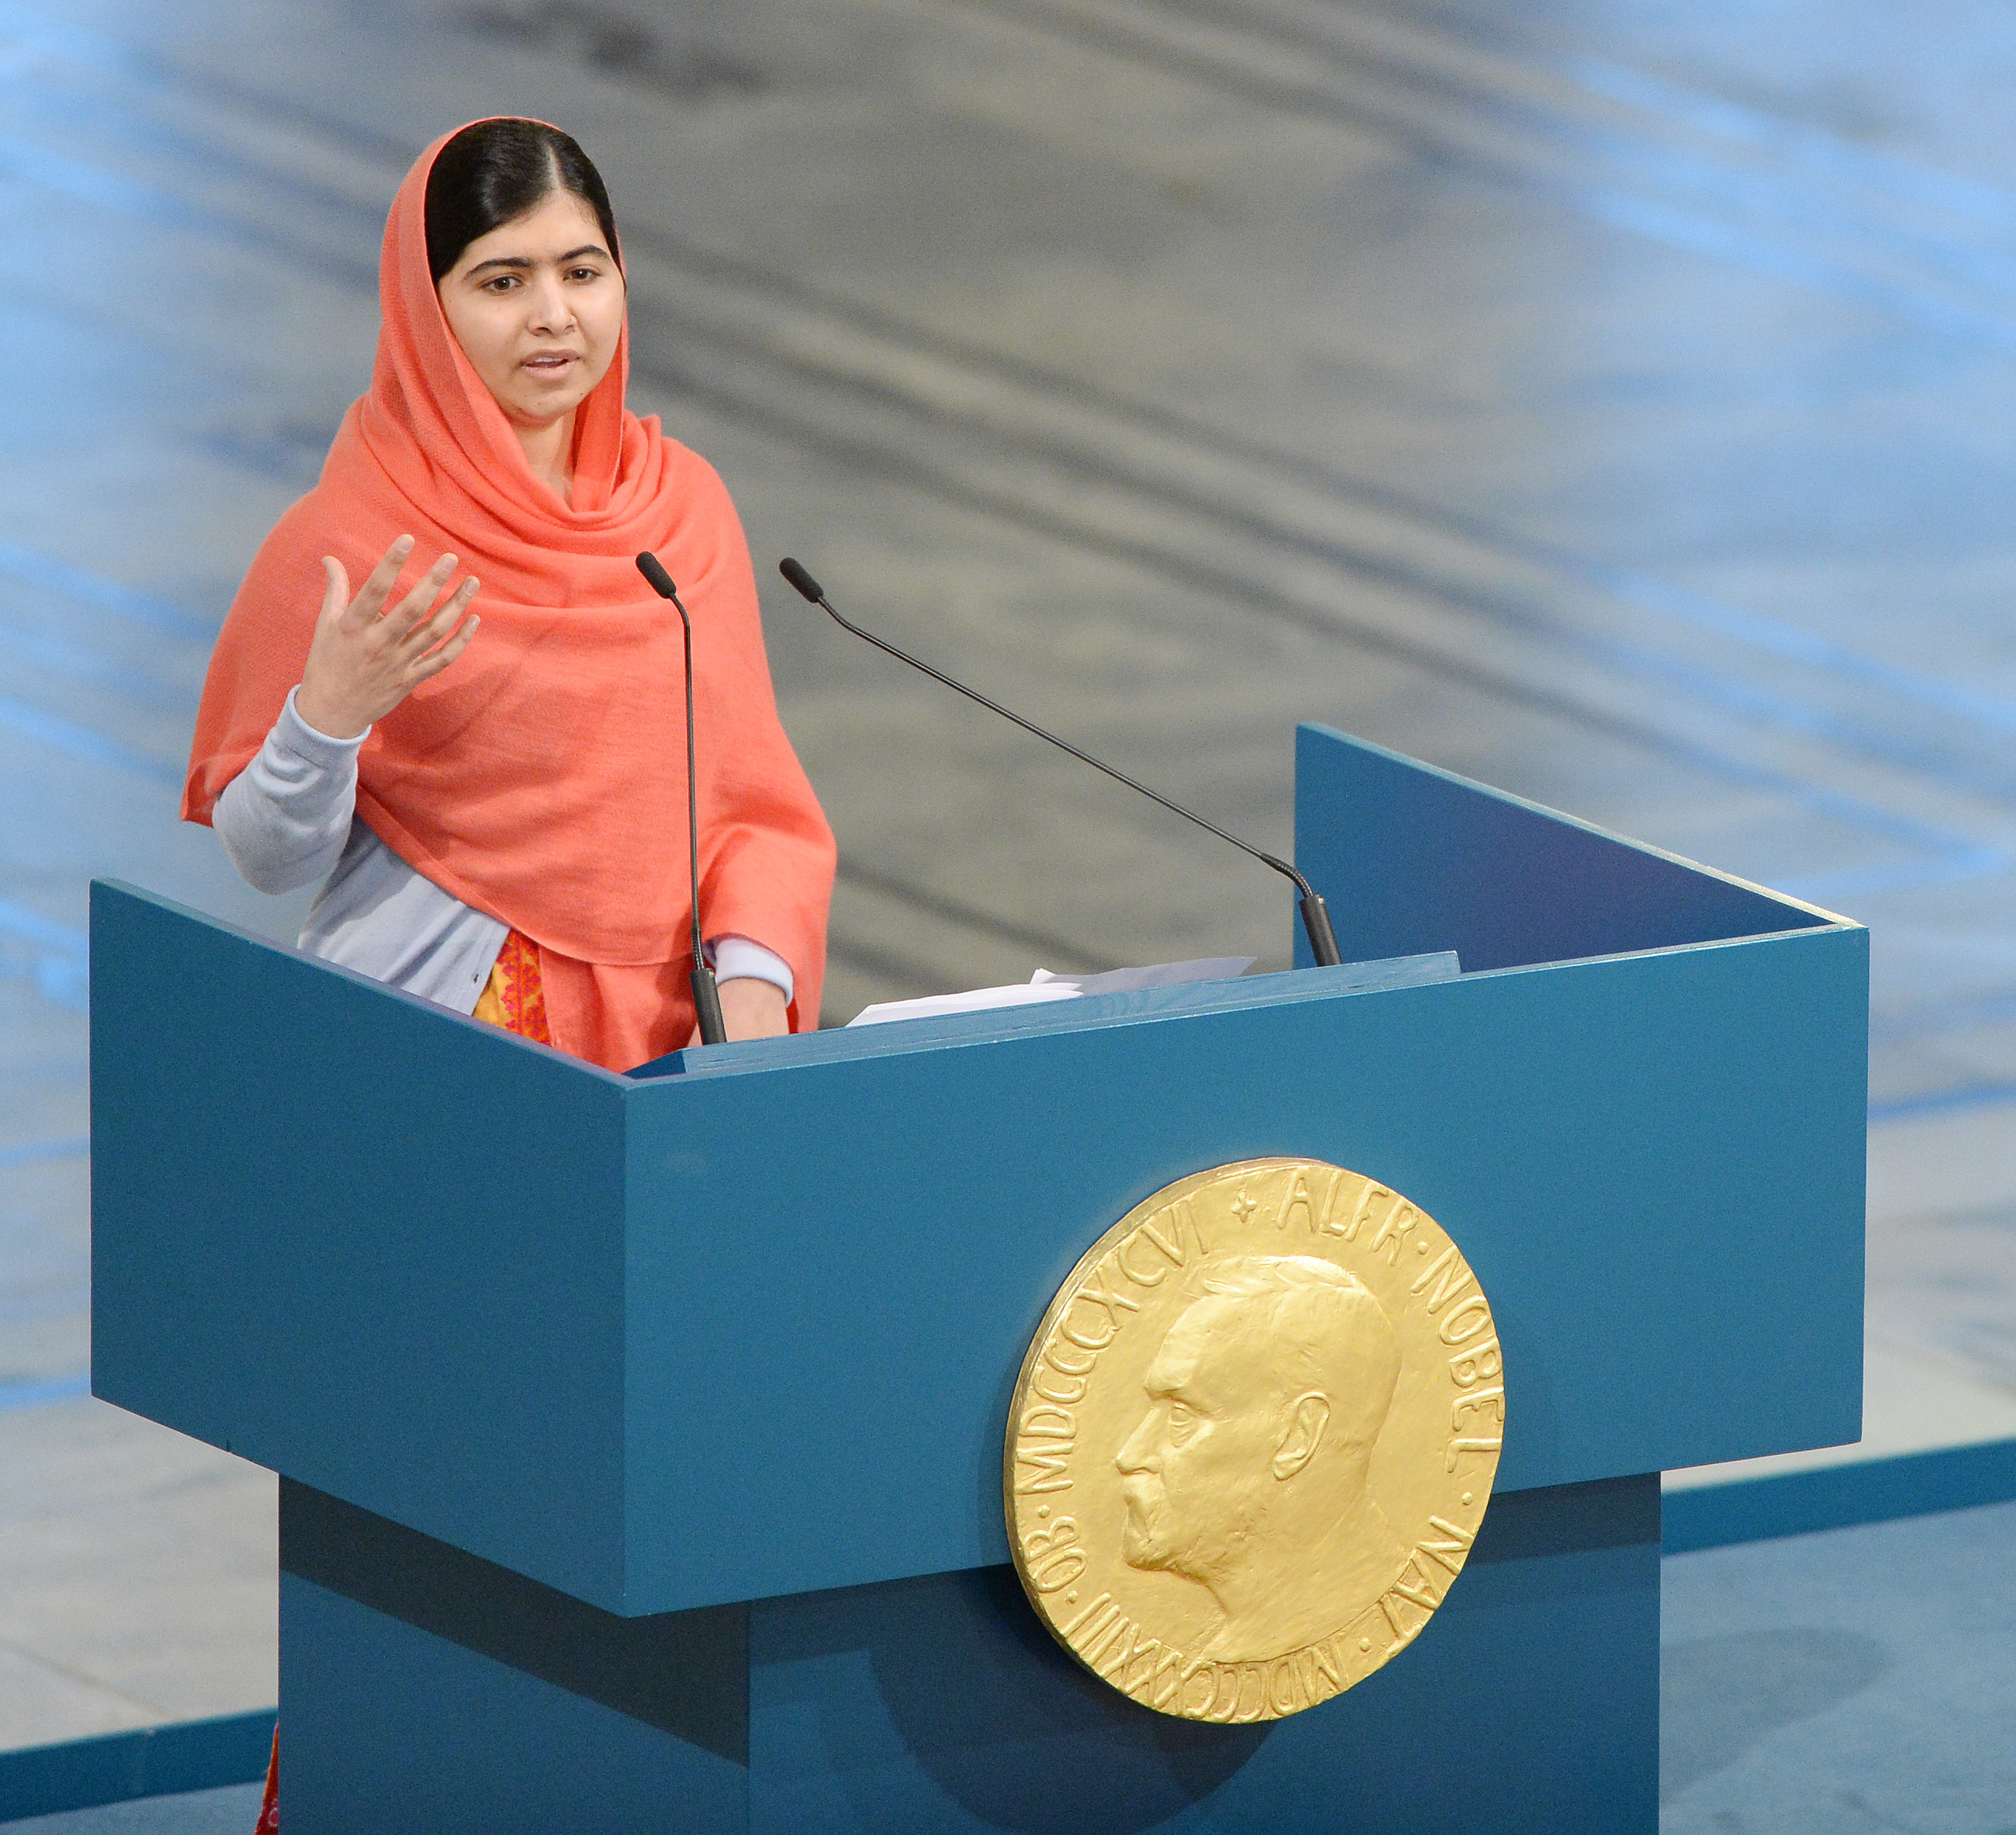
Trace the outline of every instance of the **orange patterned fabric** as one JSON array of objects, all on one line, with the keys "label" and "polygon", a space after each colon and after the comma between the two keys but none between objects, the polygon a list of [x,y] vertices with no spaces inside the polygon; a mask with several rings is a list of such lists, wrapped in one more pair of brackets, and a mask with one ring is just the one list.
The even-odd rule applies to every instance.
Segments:
[{"label": "orange patterned fabric", "polygon": [[508,934],[472,1016],[549,1045],[553,1043],[548,1025],[539,948],[531,938],[513,928]]},{"label": "orange patterned fabric", "polygon": [[260,1817],[254,1835],[277,1835],[279,1823],[277,1804],[278,1739],[276,1729]]}]

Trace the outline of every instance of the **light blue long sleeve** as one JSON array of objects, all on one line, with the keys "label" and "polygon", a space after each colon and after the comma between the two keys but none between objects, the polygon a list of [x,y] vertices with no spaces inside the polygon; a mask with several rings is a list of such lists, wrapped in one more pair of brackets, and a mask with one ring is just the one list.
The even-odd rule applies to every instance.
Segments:
[{"label": "light blue long sleeve", "polygon": [[[340,740],[321,733],[299,718],[292,692],[260,752],[219,796],[212,816],[215,831],[240,875],[259,891],[277,894],[324,880],[299,938],[301,949],[466,1014],[473,1010],[509,930],[506,924],[459,901],[394,853],[355,814],[358,752],[368,734]],[[771,982],[791,998],[794,977],[781,958],[753,939],[729,934],[707,939],[718,979],[746,977]]]}]

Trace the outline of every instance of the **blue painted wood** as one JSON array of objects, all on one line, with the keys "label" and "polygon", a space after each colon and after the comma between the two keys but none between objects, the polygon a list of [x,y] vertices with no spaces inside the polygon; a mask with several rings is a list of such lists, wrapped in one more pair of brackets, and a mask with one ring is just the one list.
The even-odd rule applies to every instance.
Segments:
[{"label": "blue painted wood", "polygon": [[2006,1439],[1673,1491],[1665,1499],[1664,1547],[1672,1553],[2003,1503],[2016,1499],[2016,1439]]},{"label": "blue painted wood", "polygon": [[[1307,1153],[1379,1176],[1421,1202],[1463,1245],[1494,1302],[1515,1398],[1500,1488],[1578,1482],[1796,1445],[1853,1438],[1859,1427],[1863,933],[1840,929],[1075,1034],[1029,1033],[978,1049],[769,1072],[657,1080],[634,1091],[631,1133],[631,1607],[685,1605],[1005,1560],[997,1477],[1006,1391],[1042,1307],[1082,1249],[1136,1201],[1197,1168],[1264,1153]],[[765,1512],[765,1536],[741,1537],[720,1514],[722,1499]]]},{"label": "blue painted wood", "polygon": [[275,1714],[268,1710],[117,1732],[90,1739],[0,1753],[0,1823],[160,1796],[196,1792],[265,1779],[273,1735]]},{"label": "blue painted wood", "polygon": [[99,884],[92,893],[93,1392],[102,1398],[592,1599],[621,1598],[624,1376],[623,1080],[146,896]]},{"label": "blue painted wood", "polygon": [[[1302,766],[1323,804],[1404,812],[1351,843],[1380,862],[1345,931],[1354,953],[1451,944],[1490,960],[1537,937],[1586,959],[1351,991],[1320,975],[1269,977],[1093,1015],[1069,1006],[705,1053],[685,1075],[620,1079],[134,893],[99,887],[95,910],[98,1393],[610,1610],[636,1614],[969,1568],[1004,1560],[997,1467],[1006,1390],[1041,1308],[1083,1247],[1142,1196],[1200,1167],[1265,1153],[1309,1153],[1382,1178],[1424,1204],[1462,1243],[1494,1301],[1516,1397],[1499,1488],[1554,1486],[1852,1439],[1859,1433],[1866,934],[1373,749],[1305,729]],[[1453,889],[1439,822],[1489,867]],[[1347,889],[1319,835],[1304,840],[1341,907]],[[1496,929],[1471,895],[1514,910]]]},{"label": "blue painted wood", "polygon": [[[1325,897],[1343,954],[1367,958],[1456,949],[1467,971],[1553,962],[1838,924],[1831,915],[1325,726],[1306,722],[1297,730],[1296,863]],[[1297,937],[1298,962],[1309,962],[1305,941]]]},{"label": "blue painted wood", "polygon": [[[1852,1438],[1859,1431],[1867,936],[1858,928],[1351,741],[1305,729],[1302,847],[1352,955],[1462,954],[1482,972],[1334,973],[691,1055],[661,1075],[617,1078],[125,890],[94,891],[98,1392],[285,1471],[317,1554],[283,1588],[283,1694],[293,1830],[653,1826],[669,1801],[694,1830],[1229,1830],[1470,1826],[1486,1778],[1494,1830],[1648,1831],[1656,1813],[1657,1470]],[[1149,1192],[1210,1164],[1277,1152],[1337,1160],[1407,1191],[1456,1236],[1494,1301],[1514,1402],[1499,1490],[1471,1568],[1414,1650],[1343,1698],[1269,1729],[1218,1729],[1162,1721],[1090,1684],[1048,1643],[1003,1567],[998,1453],[1008,1389],[1037,1315],[1084,1247]],[[747,1600],[747,1660],[715,1666],[747,1707],[740,1744],[700,1738],[711,1695],[647,1709],[622,1657],[702,1620],[581,1618],[561,1595],[631,1617]],[[496,1592],[497,1611],[456,1617],[459,1574]],[[347,1537],[343,1499],[386,1520]],[[533,1621],[589,1653],[561,1661]],[[445,1545],[404,1557],[412,1529]]]},{"label": "blue painted wood", "polygon": [[1348,1693],[1276,1724],[1228,1728],[1172,1721],[1129,1703],[1081,1671],[1037,1624],[1005,1567],[758,1603],[751,1613],[750,1835],[887,1835],[917,1830],[936,1835],[1277,1835],[1283,1829],[1345,1830],[1366,1835],[1488,1828],[1496,1835],[1651,1835],[1657,1826],[1658,1568],[1656,1478],[1499,1499],[1465,1572],[1413,1648]]},{"label": "blue painted wood", "polygon": [[[291,1835],[556,1835],[556,1832],[737,1831],[746,1825],[747,1771],[745,1765],[283,1571],[281,1581],[282,1805]],[[747,1689],[747,1671],[718,1678],[722,1687]]]},{"label": "blue painted wood", "polygon": [[1469,1564],[1412,1650],[1345,1695],[1281,1722],[1225,1728],[1167,1719],[1125,1700],[1081,1671],[1037,1623],[1005,1566],[763,1600],[750,1607],[747,1657],[693,1679],[747,1711],[747,1747],[739,1755],[693,1743],[286,1570],[282,1581],[283,1810],[294,1835],[545,1835],[552,1830],[679,1830],[689,1835],[1186,1835],[1314,1826],[1383,1835],[1473,1826],[1481,1778],[1490,1780],[1490,1826],[1497,1835],[1651,1835],[1657,1819],[1659,1505],[1656,1477],[1511,1495],[1495,1503]]}]

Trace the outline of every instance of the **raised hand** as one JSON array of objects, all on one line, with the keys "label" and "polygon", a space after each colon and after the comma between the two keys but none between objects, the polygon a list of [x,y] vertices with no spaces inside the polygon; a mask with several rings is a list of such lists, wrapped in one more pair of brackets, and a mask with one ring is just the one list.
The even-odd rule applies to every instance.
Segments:
[{"label": "raised hand", "polygon": [[390,613],[384,605],[415,545],[412,537],[396,539],[352,599],[344,568],[334,557],[324,556],[326,590],[296,700],[297,713],[310,727],[334,739],[353,739],[398,704],[422,682],[448,667],[469,644],[481,621],[474,613],[457,624],[479,588],[477,580],[468,577],[436,610],[436,602],[455,569],[456,556],[444,553]]}]

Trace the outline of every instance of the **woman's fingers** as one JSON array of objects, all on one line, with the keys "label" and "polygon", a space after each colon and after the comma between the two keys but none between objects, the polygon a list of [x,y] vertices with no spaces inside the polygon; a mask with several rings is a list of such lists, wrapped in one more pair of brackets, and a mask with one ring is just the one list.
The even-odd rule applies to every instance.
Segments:
[{"label": "woman's fingers", "polygon": [[412,645],[423,651],[430,651],[452,631],[479,590],[480,583],[473,577],[465,579],[428,621],[416,630],[410,640]]},{"label": "woman's fingers", "polygon": [[397,707],[418,684],[452,664],[473,639],[478,621],[468,610],[479,588],[476,579],[466,579],[436,607],[459,563],[453,554],[442,554],[388,613],[383,610],[416,545],[412,538],[403,536],[392,544],[354,598],[349,596],[347,573],[334,556],[324,556],[325,592],[322,609],[304,671],[297,711],[317,729],[342,737],[357,734]]},{"label": "woman's fingers", "polygon": [[414,682],[423,680],[448,667],[466,649],[475,634],[481,621],[479,615],[471,613],[447,641],[424,654],[412,666],[409,672]]},{"label": "woman's fingers", "polygon": [[437,613],[407,640],[406,647],[410,655],[405,668],[409,682],[416,684],[446,668],[466,647],[481,621],[477,614],[464,615],[479,589],[480,582],[472,577],[463,581]]},{"label": "woman's fingers", "polygon": [[415,545],[413,537],[403,535],[396,539],[373,570],[350,606],[361,620],[377,617]]},{"label": "woman's fingers", "polygon": [[435,601],[457,566],[457,558],[449,552],[439,556],[387,618],[388,632],[395,642],[404,642],[430,617]]},{"label": "woman's fingers", "polygon": [[326,556],[322,558],[326,578],[325,592],[321,612],[321,620],[326,621],[340,617],[351,603],[347,574],[340,562],[333,556]]},{"label": "woman's fingers", "polygon": [[416,659],[430,653],[450,634],[468,608],[479,588],[473,578],[464,581],[431,616],[398,639],[398,654],[402,664],[409,667]]}]

